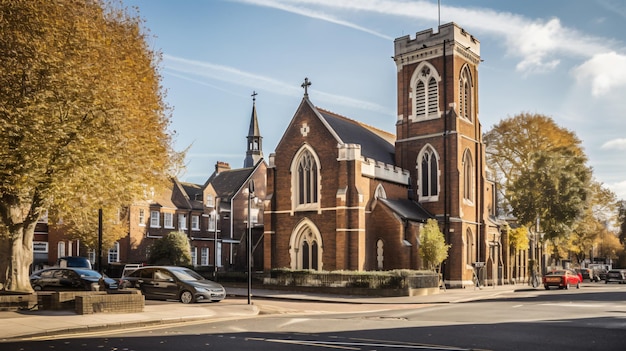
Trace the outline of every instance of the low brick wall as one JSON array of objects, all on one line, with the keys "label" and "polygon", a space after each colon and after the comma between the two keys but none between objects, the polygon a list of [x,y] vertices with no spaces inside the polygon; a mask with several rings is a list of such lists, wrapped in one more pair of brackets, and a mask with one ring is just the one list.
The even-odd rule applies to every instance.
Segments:
[{"label": "low brick wall", "polygon": [[140,291],[131,291],[127,293],[99,294],[90,294],[75,297],[75,309],[76,313],[81,315],[97,313],[124,313],[143,312],[145,303],[144,297]]},{"label": "low brick wall", "polygon": [[30,309],[35,307],[37,303],[37,295],[24,293],[25,294],[0,294],[0,311],[14,311],[26,309]]},{"label": "low brick wall", "polygon": [[344,273],[322,273],[307,271],[272,271],[270,276],[263,277],[262,282],[264,288],[283,290],[293,290],[307,292],[319,292],[343,295],[361,295],[386,297],[401,296],[414,296],[434,294],[439,292],[439,281],[437,273],[428,271],[416,272],[406,276],[393,274],[387,274],[379,272],[354,274]]}]

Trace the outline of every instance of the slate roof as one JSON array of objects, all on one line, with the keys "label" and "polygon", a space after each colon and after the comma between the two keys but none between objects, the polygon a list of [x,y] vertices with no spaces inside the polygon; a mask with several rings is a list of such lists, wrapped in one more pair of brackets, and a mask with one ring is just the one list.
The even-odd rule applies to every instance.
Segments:
[{"label": "slate roof", "polygon": [[361,155],[390,165],[395,165],[395,137],[391,134],[359,122],[322,109],[316,108],[320,114],[341,140],[344,144],[359,144],[361,147]]},{"label": "slate roof", "polygon": [[382,198],[378,198],[378,202],[379,201],[384,204],[388,207],[395,213],[402,218],[411,221],[424,223],[429,219],[436,217],[427,211],[418,203],[412,200],[404,199],[393,200]]},{"label": "slate roof", "polygon": [[190,183],[184,182],[180,182],[180,186],[186,195],[187,200],[192,209],[203,210],[204,206],[202,201],[203,195],[203,190],[201,185],[197,184]]},{"label": "slate roof", "polygon": [[230,202],[232,198],[251,175],[255,168],[253,167],[246,168],[225,170],[219,173],[212,175],[208,182],[212,185],[221,201]]}]

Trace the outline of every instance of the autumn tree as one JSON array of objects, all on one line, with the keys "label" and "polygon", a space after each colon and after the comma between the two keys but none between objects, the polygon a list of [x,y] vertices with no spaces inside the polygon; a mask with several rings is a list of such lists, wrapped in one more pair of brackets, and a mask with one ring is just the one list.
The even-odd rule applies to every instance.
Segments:
[{"label": "autumn tree", "polygon": [[619,209],[618,213],[618,217],[617,219],[619,227],[619,238],[622,245],[626,247],[626,200],[620,200],[617,205]]},{"label": "autumn tree", "polygon": [[[180,157],[172,149],[172,137],[169,132],[170,110],[165,104],[158,65],[161,57],[148,44],[142,20],[122,7],[98,0],[0,0],[0,131],[0,290],[32,291],[28,278],[33,256],[32,248],[35,225],[42,214],[48,213],[50,222],[63,224],[74,228],[76,234],[94,237],[98,231],[93,221],[100,207],[106,215],[104,223],[117,223],[121,220],[120,210],[167,178],[167,173]],[[123,231],[111,231],[108,241],[114,242]]]},{"label": "autumn tree", "polygon": [[495,179],[498,183],[499,196],[504,202],[502,207],[507,215],[511,210],[509,203],[510,197],[510,186],[521,176],[536,169],[536,158],[542,155],[566,156],[581,157],[583,161],[586,157],[581,146],[581,142],[573,132],[558,126],[551,117],[538,114],[521,113],[521,114],[511,117],[502,120],[486,133],[483,139],[486,146],[486,152],[488,167],[493,171]]},{"label": "autumn tree", "polygon": [[154,241],[150,248],[150,254],[148,260],[151,264],[167,265],[186,266],[191,264],[191,250],[188,236],[183,232],[175,231],[169,233],[161,238]]},{"label": "autumn tree", "polygon": [[619,204],[615,194],[601,183],[597,181],[592,181],[588,191],[588,196],[585,208],[573,226],[569,241],[569,249],[579,263],[588,258],[593,258],[593,249],[599,247],[602,235],[606,232],[610,232],[617,224],[619,212]]},{"label": "autumn tree", "polygon": [[524,275],[524,271],[523,266],[518,263],[522,251],[527,251],[529,248],[529,232],[527,227],[523,226],[519,226],[515,228],[511,228],[507,226],[507,231],[509,247],[512,257],[512,267],[511,267],[514,271],[514,276],[519,278]]},{"label": "autumn tree", "polygon": [[[487,133],[484,139],[487,145],[487,156],[489,165],[495,172],[504,197],[508,212],[516,217],[520,224],[527,226],[531,231],[531,236],[538,234],[537,230],[541,231],[545,240],[551,241],[554,245],[566,241],[572,227],[587,205],[587,193],[591,179],[591,170],[586,164],[587,160],[579,140],[573,132],[557,126],[551,118],[540,115],[521,114],[515,117],[503,120]],[[554,255],[561,258],[561,252],[554,251]]]},{"label": "autumn tree", "polygon": [[440,265],[448,256],[448,252],[450,245],[446,244],[445,241],[444,236],[439,227],[438,222],[434,219],[429,219],[421,231],[420,236],[419,252],[424,262],[425,266],[429,269],[434,269]]}]

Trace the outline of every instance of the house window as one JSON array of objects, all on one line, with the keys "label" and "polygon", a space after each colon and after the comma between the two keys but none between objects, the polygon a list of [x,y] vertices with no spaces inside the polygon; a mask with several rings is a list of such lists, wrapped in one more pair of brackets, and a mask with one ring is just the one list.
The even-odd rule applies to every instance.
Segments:
[{"label": "house window", "polygon": [[214,210],[213,212],[209,213],[208,220],[208,231],[212,232],[216,231],[216,226],[217,214]]},{"label": "house window", "polygon": [[297,177],[297,193],[298,205],[308,205],[318,203],[318,166],[316,161],[312,154],[307,150],[305,150],[300,157],[298,163],[296,175]]},{"label": "house window", "polygon": [[192,215],[191,220],[191,226],[192,230],[197,231],[201,230],[200,229],[200,223],[199,216],[197,215]]},{"label": "house window", "polygon": [[187,216],[184,214],[179,214],[178,217],[178,225],[179,231],[182,231],[187,230]]},{"label": "house window", "polygon": [[87,253],[89,261],[93,264],[96,262],[96,251],[97,250],[89,248],[91,249],[88,249],[88,253]]},{"label": "house window", "polygon": [[170,229],[174,228],[173,221],[173,214],[171,213],[164,213],[164,227]]},{"label": "house window", "polygon": [[460,76],[459,83],[459,94],[460,92],[459,101],[459,112],[461,116],[471,121],[472,121],[472,85],[473,87],[472,79],[469,68],[466,64],[462,69]]},{"label": "house window", "polygon": [[138,222],[139,226],[145,226],[145,210],[143,209],[139,209],[139,220]]},{"label": "house window", "polygon": [[463,162],[464,177],[463,180],[464,184],[463,195],[463,199],[468,202],[472,202],[474,197],[474,169],[471,156],[469,150],[467,150],[464,155]]},{"label": "house window", "polygon": [[160,228],[160,212],[158,211],[151,211],[150,216],[150,226],[153,228]]},{"label": "house window", "polygon": [[208,266],[209,264],[209,248],[205,247],[201,248],[201,265],[204,266]]},{"label": "house window", "polygon": [[197,247],[193,246],[195,247],[191,247],[191,262],[193,266],[196,266],[197,264]]},{"label": "house window", "polygon": [[58,258],[66,256],[66,246],[65,242],[61,241],[59,242],[58,243],[58,254],[57,256]]},{"label": "house window", "polygon": [[427,63],[422,63],[414,73],[411,79],[411,92],[413,99],[413,117],[418,120],[423,119],[427,119],[439,117],[439,95],[438,91],[440,78],[437,72],[433,66]]},{"label": "house window", "polygon": [[418,178],[420,200],[433,201],[437,199],[439,186],[438,183],[438,160],[435,151],[428,145],[421,153],[418,169]]},{"label": "house window", "polygon": [[214,207],[214,196],[209,194],[208,196],[207,194],[206,207]]},{"label": "house window", "polygon": [[108,263],[120,262],[119,261],[119,244],[120,243],[116,242],[111,249],[108,250]]}]

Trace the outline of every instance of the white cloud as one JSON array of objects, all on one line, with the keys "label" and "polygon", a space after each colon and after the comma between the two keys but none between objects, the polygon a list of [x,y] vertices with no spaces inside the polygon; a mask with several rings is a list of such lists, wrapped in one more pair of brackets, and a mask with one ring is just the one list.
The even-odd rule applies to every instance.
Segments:
[{"label": "white cloud", "polygon": [[601,147],[602,149],[609,150],[626,150],[626,141],[625,137],[620,139],[615,139],[605,142]]},{"label": "white cloud", "polygon": [[342,20],[332,15],[312,9],[288,5],[287,3],[307,3],[315,5],[325,5],[326,1],[286,1],[276,0],[278,1],[270,0],[235,0],[244,3],[260,6],[273,8],[300,15],[307,17],[318,19],[332,23],[362,31],[382,38],[386,40],[394,40],[390,37],[373,30],[360,26],[351,22]]},{"label": "white cloud", "polygon": [[[271,92],[275,94],[298,97],[302,95],[302,90],[292,82],[288,83],[264,76],[240,70],[232,67],[178,57],[170,55],[164,55],[164,65],[170,75],[207,86],[215,86],[201,79],[214,79],[241,86],[245,86],[251,89],[261,89]],[[388,111],[387,107],[368,101],[359,100],[348,97],[318,91],[317,94],[319,101],[365,110],[370,110],[388,114],[392,114],[393,111]]]},{"label": "white cloud", "polygon": [[616,52],[609,52],[595,55],[590,59],[579,66],[572,71],[579,84],[590,84],[592,93],[595,96],[605,95],[620,87],[626,87],[626,55],[617,54]]},{"label": "white cloud", "polygon": [[[608,89],[623,84],[626,79],[615,74],[613,65],[602,65],[611,61],[615,62],[622,56],[612,53],[617,57],[611,57],[610,53],[618,43],[614,40],[586,35],[575,29],[563,26],[558,18],[542,19],[531,19],[507,12],[498,12],[490,9],[444,6],[440,9],[446,18],[463,18],[463,26],[482,33],[502,38],[508,55],[520,58],[516,68],[522,74],[541,73],[551,71],[561,63],[563,56],[589,60],[581,66],[583,70],[576,74],[584,79],[589,75],[593,76],[592,92],[596,96],[606,93]],[[394,17],[401,17],[425,20],[437,20],[439,11],[435,1],[376,0],[233,0],[239,2],[278,9],[334,23],[370,33],[383,38],[387,36],[350,22],[339,19],[339,13],[367,12]],[[613,1],[606,0],[604,5],[619,8]],[[626,67],[622,62],[616,62],[622,67]],[[450,20],[444,19],[443,24]]]},{"label": "white cloud", "polygon": [[626,181],[622,181],[620,182],[611,184],[607,184],[608,188],[613,191],[616,195],[618,199],[621,199],[626,200]]}]

